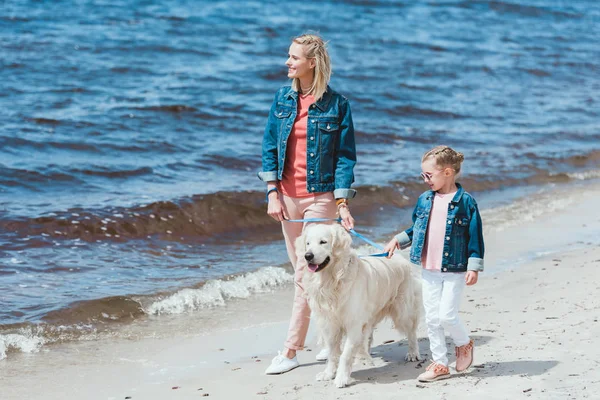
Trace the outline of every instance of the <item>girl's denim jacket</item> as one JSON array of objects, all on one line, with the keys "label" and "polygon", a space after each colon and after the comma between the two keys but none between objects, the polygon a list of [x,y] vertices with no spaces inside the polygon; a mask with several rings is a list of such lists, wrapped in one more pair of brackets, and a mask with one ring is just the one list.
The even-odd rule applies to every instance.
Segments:
[{"label": "girl's denim jacket", "polygon": [[[307,132],[307,189],[308,193],[333,192],[335,198],[353,198],[357,192],[349,187],[354,181],[353,169],[356,162],[356,155],[353,123],[349,103],[347,99],[334,91],[328,86],[322,98],[310,106],[308,113]],[[298,93],[289,86],[285,86],[279,89],[272,104],[264,134],[262,148],[262,171],[257,174],[264,182],[281,180],[285,163],[287,144],[297,113]]]},{"label": "girl's denim jacket", "polygon": [[[458,190],[448,206],[441,272],[483,271],[484,243],[482,232],[482,223],[476,202],[472,196],[463,189],[461,185],[457,184]],[[395,236],[402,250],[412,244],[410,254],[410,261],[416,264],[420,264],[428,226],[429,219],[435,193],[431,190],[424,193],[419,197],[412,216],[413,225],[408,229]]]}]

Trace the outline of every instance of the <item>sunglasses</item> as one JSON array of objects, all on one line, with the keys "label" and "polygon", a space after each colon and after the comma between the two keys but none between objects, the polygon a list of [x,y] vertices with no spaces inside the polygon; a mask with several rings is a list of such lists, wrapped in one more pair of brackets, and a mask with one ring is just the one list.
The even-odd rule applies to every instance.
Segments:
[{"label": "sunglasses", "polygon": [[432,174],[433,173],[423,172],[420,175],[420,176],[425,182],[429,181],[437,174],[443,171],[444,170],[438,170],[437,172]]}]

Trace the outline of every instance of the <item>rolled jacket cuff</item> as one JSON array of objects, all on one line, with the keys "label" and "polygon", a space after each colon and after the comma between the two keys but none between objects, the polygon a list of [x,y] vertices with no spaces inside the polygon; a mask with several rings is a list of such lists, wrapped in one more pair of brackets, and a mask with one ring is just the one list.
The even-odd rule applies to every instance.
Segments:
[{"label": "rolled jacket cuff", "polygon": [[257,174],[259,178],[260,179],[265,182],[274,181],[276,181],[278,177],[277,176],[277,171],[262,171]]},{"label": "rolled jacket cuff", "polygon": [[412,242],[408,235],[405,231],[404,231],[394,237],[398,240],[401,249],[403,249],[409,246]]},{"label": "rolled jacket cuff", "polygon": [[484,270],[484,262],[482,258],[472,257],[468,258],[467,269],[469,271],[477,271],[479,272]]},{"label": "rolled jacket cuff", "polygon": [[350,199],[355,197],[357,192],[353,189],[335,189],[333,193],[335,199],[343,198]]}]

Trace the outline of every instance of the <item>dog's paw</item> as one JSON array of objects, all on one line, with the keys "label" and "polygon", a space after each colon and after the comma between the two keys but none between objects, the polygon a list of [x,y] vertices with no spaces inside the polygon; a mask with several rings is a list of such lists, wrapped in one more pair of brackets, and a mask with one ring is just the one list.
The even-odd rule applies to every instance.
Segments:
[{"label": "dog's paw", "polygon": [[334,376],[334,375],[328,372],[328,371],[324,371],[319,373],[316,375],[316,380],[319,381],[325,381],[332,380]]},{"label": "dog's paw", "polygon": [[344,374],[338,374],[335,379],[334,383],[337,388],[344,388],[344,387],[348,386],[350,378],[350,377]]},{"label": "dog's paw", "polygon": [[421,359],[420,355],[417,353],[413,353],[409,352],[405,357],[405,360],[410,362],[414,362],[422,360]]}]

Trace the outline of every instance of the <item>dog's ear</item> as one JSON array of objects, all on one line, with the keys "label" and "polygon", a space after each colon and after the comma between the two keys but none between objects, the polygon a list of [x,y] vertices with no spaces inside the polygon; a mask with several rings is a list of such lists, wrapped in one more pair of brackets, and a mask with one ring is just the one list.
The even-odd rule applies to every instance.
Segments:
[{"label": "dog's ear", "polygon": [[332,233],[333,231],[332,240],[332,246],[334,254],[337,259],[350,248],[352,243],[352,239],[350,235],[341,225],[337,224],[332,226]]},{"label": "dog's ear", "polygon": [[297,259],[304,259],[304,256],[306,252],[306,235],[307,229],[308,228],[304,229],[302,234],[296,239],[295,244],[296,253]]}]

